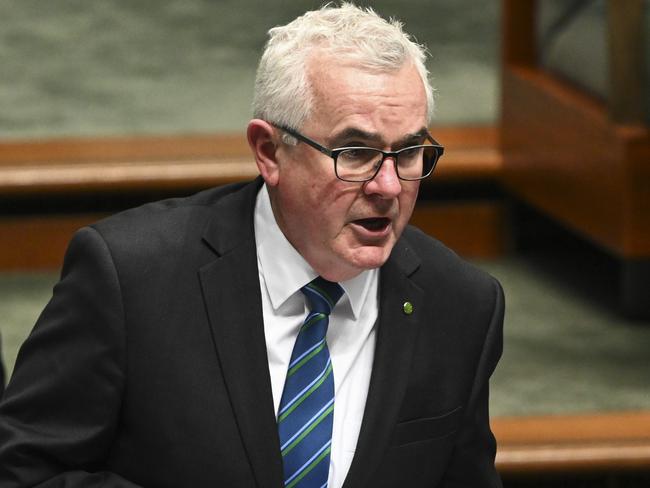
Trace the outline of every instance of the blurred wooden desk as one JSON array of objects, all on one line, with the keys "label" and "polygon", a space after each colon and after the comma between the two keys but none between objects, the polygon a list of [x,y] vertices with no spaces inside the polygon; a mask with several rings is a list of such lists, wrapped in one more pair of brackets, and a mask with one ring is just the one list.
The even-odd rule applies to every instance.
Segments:
[{"label": "blurred wooden desk", "polygon": [[559,416],[522,417],[496,418],[492,420],[492,427],[498,442],[498,450],[496,459],[497,467],[502,474],[509,475],[560,472],[565,473],[640,470],[650,470],[650,412],[626,412],[615,413]]}]

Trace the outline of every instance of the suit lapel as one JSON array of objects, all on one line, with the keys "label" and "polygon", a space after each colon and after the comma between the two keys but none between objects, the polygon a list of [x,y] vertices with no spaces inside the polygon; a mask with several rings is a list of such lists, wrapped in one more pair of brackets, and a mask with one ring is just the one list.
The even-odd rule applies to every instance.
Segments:
[{"label": "suit lapel", "polygon": [[[391,257],[382,268],[380,276],[380,307],[377,328],[377,336],[374,361],[364,415],[354,458],[344,484],[344,488],[353,488],[365,486],[368,478],[376,469],[389,443],[404,395],[411,366],[412,353],[420,324],[419,311],[425,300],[424,292],[408,277],[418,268],[419,260],[402,241],[398,241],[392,253]],[[413,305],[413,313],[407,314],[404,310],[404,304],[407,300]]]},{"label": "suit lapel", "polygon": [[200,278],[215,345],[229,395],[245,449],[259,487],[282,487],[282,470],[278,437],[274,411],[264,332],[255,243],[253,229],[253,213],[255,198],[260,185],[259,181],[225,197],[217,204],[214,217],[204,235],[204,240],[220,257],[200,270]]},{"label": "suit lapel", "polygon": [[[217,353],[240,432],[258,486],[271,488],[283,486],[282,468],[266,349],[253,227],[253,213],[255,197],[262,182],[259,178],[256,183],[222,198],[215,208],[215,216],[204,234],[204,240],[218,255],[217,259],[200,269],[200,278]],[[382,268],[380,278],[380,305],[374,361],[364,415],[354,458],[343,487],[354,488],[364,486],[368,478],[376,469],[389,443],[404,395],[411,366],[412,353],[420,324],[419,310],[424,302],[424,292],[410,278],[420,264],[418,259],[401,239],[394,248],[390,258]],[[402,308],[405,301],[412,302],[413,314],[406,314]]]}]

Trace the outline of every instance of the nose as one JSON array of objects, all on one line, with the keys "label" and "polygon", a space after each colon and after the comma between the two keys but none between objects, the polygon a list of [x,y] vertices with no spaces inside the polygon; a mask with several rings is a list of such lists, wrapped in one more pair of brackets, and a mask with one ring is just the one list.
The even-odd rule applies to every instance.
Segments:
[{"label": "nose", "polygon": [[367,194],[376,194],[383,198],[388,199],[397,197],[400,193],[402,188],[401,183],[397,175],[395,164],[395,160],[391,157],[386,157],[382,163],[379,171],[374,178],[366,183],[364,189]]}]

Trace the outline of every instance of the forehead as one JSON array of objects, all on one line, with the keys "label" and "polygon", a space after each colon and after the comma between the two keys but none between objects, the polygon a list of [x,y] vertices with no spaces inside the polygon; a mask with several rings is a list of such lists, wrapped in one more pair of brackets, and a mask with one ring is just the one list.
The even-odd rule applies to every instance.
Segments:
[{"label": "forehead", "polygon": [[416,132],[426,125],[426,95],[423,83],[416,68],[409,63],[396,70],[384,71],[368,70],[352,63],[341,64],[331,59],[314,57],[308,66],[308,70],[312,99],[311,116],[302,128],[316,130],[324,136],[352,128],[383,134],[387,138],[393,136]]}]

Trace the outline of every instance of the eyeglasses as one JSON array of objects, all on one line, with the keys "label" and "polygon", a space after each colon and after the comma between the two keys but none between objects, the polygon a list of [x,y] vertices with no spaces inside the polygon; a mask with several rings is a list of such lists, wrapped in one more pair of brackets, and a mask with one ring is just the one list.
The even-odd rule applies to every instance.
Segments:
[{"label": "eyeglasses", "polygon": [[400,180],[415,181],[428,177],[433,171],[439,158],[443,155],[444,149],[428,132],[425,137],[432,144],[410,146],[396,151],[384,151],[379,149],[367,147],[345,147],[329,149],[309,138],[290,128],[281,126],[276,127],[333,159],[335,172],[338,179],[349,182],[363,182],[372,180],[378,174],[385,159],[390,158],[394,160],[396,174]]}]

